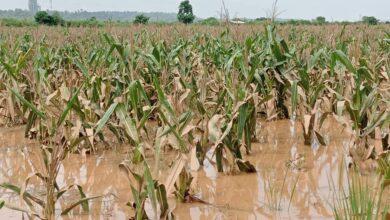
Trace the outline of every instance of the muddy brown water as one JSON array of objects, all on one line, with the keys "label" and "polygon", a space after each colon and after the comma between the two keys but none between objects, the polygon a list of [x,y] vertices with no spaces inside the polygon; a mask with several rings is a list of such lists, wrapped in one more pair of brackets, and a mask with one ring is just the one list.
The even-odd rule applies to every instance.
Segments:
[{"label": "muddy brown water", "polygon": [[[329,146],[304,146],[300,126],[297,122],[294,126],[290,121],[262,122],[259,135],[259,143],[254,143],[252,154],[245,157],[257,168],[257,173],[251,174],[230,175],[218,173],[213,163],[207,160],[198,172],[193,173],[194,178],[193,191],[208,204],[195,203],[187,204],[176,203],[174,199],[170,199],[170,206],[174,208],[174,213],[177,219],[328,219],[333,219],[331,205],[335,188],[331,187],[330,180],[336,185],[345,184],[345,178],[341,168],[350,137],[336,122],[326,124],[324,128]],[[105,196],[90,203],[90,213],[82,213],[80,209],[75,209],[70,216],[58,218],[67,219],[127,219],[132,214],[132,210],[124,204],[132,198],[128,178],[119,170],[118,165],[129,157],[126,151],[126,146],[121,146],[114,150],[105,151],[91,156],[71,155],[64,161],[57,179],[60,186],[79,184],[89,196],[101,195]],[[22,185],[29,174],[42,169],[38,158],[39,146],[36,142],[23,138],[23,126],[10,129],[0,129],[0,182],[8,182],[17,185]],[[175,153],[165,152],[159,168],[153,174],[164,183],[169,170],[171,161],[175,159]],[[0,188],[0,198],[13,205],[20,205],[19,196]],[[22,214],[4,207],[0,212],[0,219],[22,219]],[[77,200],[76,194],[70,193],[56,205],[58,210],[66,206],[65,202]],[[40,183],[32,181],[34,187],[26,189],[36,194],[43,194],[44,190]],[[149,158],[151,164],[154,164],[153,158]]]}]

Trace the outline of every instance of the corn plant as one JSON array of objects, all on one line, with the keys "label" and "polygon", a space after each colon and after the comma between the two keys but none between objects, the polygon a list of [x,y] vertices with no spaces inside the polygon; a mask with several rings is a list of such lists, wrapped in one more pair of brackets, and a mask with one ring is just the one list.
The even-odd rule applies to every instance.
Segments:
[{"label": "corn plant", "polygon": [[[49,147],[43,146],[42,149],[42,159],[45,169],[43,172],[37,172],[32,174],[27,177],[23,186],[21,187],[16,186],[9,183],[2,183],[0,186],[19,194],[28,208],[26,209],[22,207],[10,207],[16,210],[24,212],[31,217],[37,217],[43,219],[54,219],[55,215],[55,205],[59,199],[67,193],[70,189],[75,188],[79,191],[80,199],[68,207],[63,209],[60,214],[64,215],[68,214],[71,210],[80,205],[87,212],[89,208],[88,201],[99,197],[87,197],[80,185],[74,185],[66,186],[63,188],[59,188],[57,181],[56,183],[59,170],[62,162],[70,151],[70,148],[65,144],[61,145],[58,143],[51,142]],[[32,178],[36,178],[44,184],[46,188],[46,197],[43,199],[26,191]],[[57,122],[55,122],[51,119],[53,127],[50,127],[49,131],[52,139],[56,135],[55,130],[62,126],[73,102],[71,100],[66,108],[62,113]],[[14,95],[22,100],[27,106],[31,108],[32,112],[36,111],[34,105],[25,100],[18,93],[14,91]],[[46,116],[42,113],[42,117]],[[42,213],[38,212],[42,209]]]},{"label": "corn plant", "polygon": [[35,91],[30,85],[29,79],[23,74],[22,75],[22,70],[28,66],[29,62],[28,62],[31,57],[33,53],[34,48],[33,44],[29,41],[27,36],[24,38],[19,38],[15,43],[14,47],[10,52],[3,44],[1,47],[2,52],[0,58],[0,63],[3,71],[1,71],[0,75],[0,79],[2,83],[0,85],[2,93],[0,95],[0,110],[3,110],[2,116],[12,123],[20,123],[20,121],[25,122],[24,114],[27,109],[24,106],[19,100],[14,98],[11,92],[13,88],[17,88],[21,87],[21,84],[24,83],[23,93],[26,99],[31,102],[34,96]]},{"label": "corn plant", "polygon": [[185,169],[183,169],[179,176],[178,180],[175,183],[175,195],[178,201],[181,202],[190,201],[192,200],[192,196],[190,194],[190,188],[193,178],[189,172]]},{"label": "corn plant", "polygon": [[[148,166],[146,162],[142,164],[144,168],[142,174],[137,174],[135,171],[131,170],[128,164],[124,163],[120,164],[120,168],[125,171],[126,174],[129,178],[131,185],[130,185],[134,201],[126,204],[135,210],[135,215],[131,219],[139,220],[148,219],[173,219],[173,215],[169,209],[168,205],[167,194],[164,184],[159,184],[157,181],[153,180]],[[151,210],[146,208],[147,205],[151,206]]]},{"label": "corn plant", "polygon": [[[339,90],[338,91],[334,90],[328,86],[329,91],[333,94],[335,98],[336,112],[337,116],[344,125],[350,124],[343,118],[343,113],[345,109],[352,123],[351,127],[354,132],[354,149],[351,149],[351,153],[353,157],[368,158],[372,152],[368,152],[369,146],[368,142],[369,136],[373,135],[376,128],[381,128],[388,119],[388,114],[383,100],[376,83],[377,80],[369,67],[362,61],[360,68],[355,68],[351,61],[348,58],[342,51],[336,51],[331,55],[334,63],[339,62],[350,72],[352,83],[351,81],[350,91],[347,92]],[[354,152],[356,148],[358,152]]]},{"label": "corn plant", "polygon": [[[144,30],[129,37],[121,33],[85,33],[80,38],[70,35],[62,36],[54,42],[42,33],[16,38],[14,33],[0,36],[0,125],[24,124],[26,137],[39,140],[44,146],[42,160],[47,162],[46,170],[35,176],[48,186],[46,198],[37,198],[32,194],[25,194],[30,214],[49,219],[54,214],[53,207],[62,191],[56,187],[55,181],[61,161],[70,153],[95,153],[123,142],[130,152],[131,164],[121,166],[133,180],[131,186],[134,199],[135,219],[164,218],[170,215],[164,197],[176,195],[179,201],[198,201],[190,194],[192,179],[188,167],[198,170],[205,160],[211,161],[219,171],[227,173],[256,172],[255,167],[244,156],[253,152],[252,142],[256,141],[256,125],[261,121],[282,119],[301,120],[304,144],[327,144],[320,128],[330,113],[342,124],[353,129],[354,143],[349,151],[356,162],[371,158],[377,161],[381,175],[387,176],[387,163],[384,157],[389,147],[388,131],[390,119],[389,112],[389,33],[372,34],[380,39],[376,41],[367,40],[371,33],[355,36],[347,25],[336,29],[336,36],[327,38],[322,29],[317,33],[297,28],[287,32],[284,26],[265,26],[264,32],[256,33],[244,27],[245,33],[229,28],[210,33],[198,33],[191,37],[186,33],[176,32],[165,37],[159,32]],[[182,157],[175,165],[167,184],[161,185],[152,179],[146,160],[148,150],[155,155],[157,171],[163,148],[173,151]],[[374,148],[372,144],[374,133],[381,133],[382,146],[376,139]],[[4,185],[23,195],[23,187]],[[80,190],[82,206],[87,206],[85,193]],[[142,173],[133,168],[142,165]],[[280,203],[279,199],[274,207],[279,210]]]},{"label": "corn plant", "polygon": [[326,51],[320,50],[313,54],[309,61],[302,66],[298,71],[297,76],[297,80],[290,81],[291,87],[291,106],[293,117],[299,112],[300,119],[302,124],[304,141],[305,145],[311,145],[315,137],[320,143],[320,144],[325,145],[324,137],[321,135],[319,130],[327,116],[331,112],[324,112],[324,110],[321,106],[326,89],[325,84],[325,76],[324,72],[319,72],[317,67],[319,60]]}]

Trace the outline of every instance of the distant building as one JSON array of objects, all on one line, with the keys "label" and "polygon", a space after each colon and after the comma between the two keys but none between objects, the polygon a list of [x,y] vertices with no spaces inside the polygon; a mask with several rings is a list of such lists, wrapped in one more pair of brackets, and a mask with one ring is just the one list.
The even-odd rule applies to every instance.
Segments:
[{"label": "distant building", "polygon": [[41,8],[38,3],[37,0],[30,0],[28,1],[28,5],[29,11],[30,11],[34,13],[35,13],[41,10]]}]

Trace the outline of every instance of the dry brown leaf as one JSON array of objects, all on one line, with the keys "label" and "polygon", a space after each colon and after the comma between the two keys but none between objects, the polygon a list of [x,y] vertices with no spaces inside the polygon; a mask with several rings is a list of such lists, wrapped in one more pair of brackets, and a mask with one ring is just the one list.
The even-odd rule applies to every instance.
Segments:
[{"label": "dry brown leaf", "polygon": [[93,129],[89,128],[86,128],[85,130],[89,141],[92,147],[93,150],[94,148],[94,134]]},{"label": "dry brown leaf", "polygon": [[184,167],[188,161],[187,155],[181,154],[179,159],[176,162],[171,171],[171,172],[167,178],[165,184],[167,195],[168,197],[172,196],[172,195],[174,191],[174,185]]},{"label": "dry brown leaf", "polygon": [[14,102],[12,101],[12,97],[10,91],[9,94],[7,98],[8,106],[9,109],[8,110],[12,120],[16,119],[15,118],[15,113]]},{"label": "dry brown leaf", "polygon": [[221,121],[223,117],[222,115],[214,115],[209,121],[208,123],[209,139],[211,143],[215,143],[220,137],[222,134],[221,128],[220,127]]},{"label": "dry brown leaf", "polygon": [[347,118],[343,116],[339,116],[335,114],[333,114],[334,117],[337,122],[338,122],[345,127],[346,127],[347,131],[350,132],[352,131],[352,128],[350,123],[347,119]]},{"label": "dry brown leaf", "polygon": [[374,141],[375,151],[377,155],[381,155],[382,154],[384,149],[383,150],[382,140],[376,140]]},{"label": "dry brown leaf", "polygon": [[191,171],[195,172],[199,170],[200,166],[199,160],[198,160],[196,152],[196,147],[192,147],[191,151],[190,152],[190,165]]},{"label": "dry brown leaf", "polygon": [[312,116],[310,115],[305,115],[304,118],[304,131],[306,135],[307,135],[309,131],[310,121]]},{"label": "dry brown leaf", "polygon": [[297,86],[297,91],[299,95],[302,99],[305,104],[307,101],[305,93],[303,89],[299,86]]},{"label": "dry brown leaf", "polygon": [[79,139],[80,131],[80,130],[82,126],[82,124],[80,120],[78,120],[77,119],[76,124],[75,126],[71,128],[71,141],[73,141],[77,139],[78,137]]},{"label": "dry brown leaf", "polygon": [[51,94],[46,98],[46,102],[45,103],[46,105],[50,105],[51,103],[51,99],[52,99],[58,94],[58,90],[57,90]]},{"label": "dry brown leaf", "polygon": [[362,159],[357,153],[355,149],[350,149],[350,154],[354,162],[358,167],[360,172],[365,173],[366,173],[367,169],[367,167],[363,160]]},{"label": "dry brown leaf", "polygon": [[173,133],[169,133],[171,134],[166,135],[167,144],[168,144],[173,148],[177,150],[179,150],[180,143],[179,143],[177,138]]},{"label": "dry brown leaf", "polygon": [[60,90],[59,88],[61,96],[64,101],[69,101],[70,99],[71,94],[70,93],[69,88],[66,87],[65,83],[63,83],[60,88]]},{"label": "dry brown leaf", "polygon": [[346,101],[338,101],[336,105],[337,109],[336,108],[337,114],[338,116],[342,116],[343,110],[344,110],[345,102]]},{"label": "dry brown leaf", "polygon": [[197,127],[192,125],[187,125],[183,130],[181,135],[182,137],[189,133],[191,131]]},{"label": "dry brown leaf", "polygon": [[322,100],[322,109],[326,112],[332,112],[332,104],[328,98],[327,97],[323,97]]},{"label": "dry brown leaf", "polygon": [[377,140],[381,140],[382,138],[381,129],[378,127],[376,127],[375,130],[375,139]]},{"label": "dry brown leaf", "polygon": [[381,72],[380,70],[380,73],[384,79],[386,79],[388,82],[389,78],[385,67],[383,65],[382,70]]},{"label": "dry brown leaf", "polygon": [[179,102],[181,105],[183,101],[187,98],[191,91],[190,89],[186,89],[185,93],[181,95],[180,100],[179,98]]},{"label": "dry brown leaf", "polygon": [[101,93],[100,100],[104,100],[106,96],[106,85],[107,84],[103,83],[101,85]]},{"label": "dry brown leaf", "polygon": [[369,159],[372,154],[373,150],[375,149],[374,145],[370,145],[368,149],[366,151],[363,159],[365,160],[365,161]]}]

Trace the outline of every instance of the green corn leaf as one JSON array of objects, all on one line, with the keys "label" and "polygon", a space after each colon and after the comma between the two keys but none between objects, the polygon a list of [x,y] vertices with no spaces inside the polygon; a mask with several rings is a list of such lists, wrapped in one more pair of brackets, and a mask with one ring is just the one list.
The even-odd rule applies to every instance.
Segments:
[{"label": "green corn leaf", "polygon": [[87,198],[86,195],[83,190],[81,186],[77,185],[77,188],[80,194],[81,199],[85,201],[81,202],[81,205],[84,211],[89,211],[89,207],[88,200],[84,200]]},{"label": "green corn leaf", "polygon": [[297,81],[293,81],[291,84],[291,106],[292,106],[291,108],[293,115],[296,115],[296,111],[298,102],[298,90]]},{"label": "green corn leaf", "polygon": [[139,136],[137,128],[132,118],[129,117],[127,113],[123,104],[120,104],[116,109],[116,114],[118,118],[120,121],[120,123],[124,125],[126,132],[132,139],[134,142],[139,143]]},{"label": "green corn leaf", "polygon": [[15,73],[19,72],[20,70],[26,66],[28,56],[32,53],[33,49],[33,47],[30,47],[27,52],[20,56],[19,56],[18,60],[16,64]]},{"label": "green corn leaf", "polygon": [[41,111],[36,108],[32,103],[27,100],[17,91],[11,88],[6,85],[5,85],[23,104],[29,108],[41,118],[44,119],[45,117],[45,116],[44,112]]},{"label": "green corn leaf", "polygon": [[88,80],[89,82],[90,77],[88,71],[88,69],[84,66],[79,59],[75,59],[74,62],[79,69],[80,69],[82,73]]},{"label": "green corn leaf", "polygon": [[324,53],[324,49],[321,49],[318,51],[309,59],[308,68],[309,71],[313,69],[313,67],[315,67],[322,54]]},{"label": "green corn leaf", "polygon": [[248,113],[248,106],[246,103],[239,108],[238,123],[238,138],[241,139],[244,132],[244,128],[246,123],[247,123]]},{"label": "green corn leaf", "polygon": [[[24,191],[22,197],[23,195],[23,200],[30,206],[32,206],[31,200],[32,201],[36,203],[42,207],[44,207],[44,201],[34,196],[29,193]],[[1,185],[0,183],[0,187],[10,190],[20,195],[22,191],[23,190],[19,187],[8,183],[2,183]]]},{"label": "green corn leaf", "polygon": [[356,70],[352,63],[344,52],[340,50],[336,50],[334,53],[335,58],[343,64],[350,72],[355,73],[356,73]]},{"label": "green corn leaf", "polygon": [[161,218],[162,217],[166,215],[169,208],[168,203],[167,195],[165,187],[163,184],[159,184],[156,188],[157,192],[157,199],[160,205],[161,214]]},{"label": "green corn leaf", "polygon": [[98,121],[97,126],[95,131],[95,135],[99,133],[103,128],[106,124],[113,113],[118,105],[117,101],[116,103],[115,101],[108,109],[100,120]]},{"label": "green corn leaf", "polygon": [[14,80],[18,80],[18,78],[16,74],[16,71],[14,67],[7,63],[2,59],[0,59],[0,63],[2,64],[4,68],[7,72],[7,73],[11,75],[11,76]]},{"label": "green corn leaf", "polygon": [[52,131],[52,136],[56,130],[60,127],[65,120],[66,117],[69,113],[72,108],[73,104],[75,103],[78,98],[78,96],[81,90],[84,86],[84,84],[82,84],[76,91],[71,98],[65,108],[65,109],[60,116],[58,122],[57,120],[56,126]]},{"label": "green corn leaf", "polygon": [[147,163],[145,161],[144,166],[144,176],[146,183],[146,187],[148,194],[148,196],[151,202],[154,213],[157,213],[157,201],[155,189],[154,185],[155,185],[154,181],[152,177]]},{"label": "green corn leaf", "polygon": [[[83,209],[84,209],[85,204],[88,204],[89,201],[95,199],[102,197],[100,196],[97,196],[93,197],[83,198],[72,204],[66,208],[61,212],[61,215],[66,215],[76,207],[80,205],[82,205]],[[83,210],[86,211],[89,211],[89,207],[87,210]]]},{"label": "green corn leaf", "polygon": [[176,118],[172,107],[168,101],[161,87],[159,80],[156,77],[154,81],[156,91],[158,96],[158,99],[163,107],[167,110],[170,115],[172,119],[174,119]]}]

